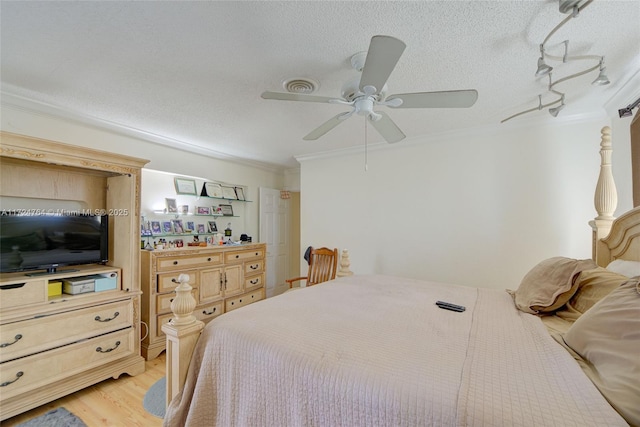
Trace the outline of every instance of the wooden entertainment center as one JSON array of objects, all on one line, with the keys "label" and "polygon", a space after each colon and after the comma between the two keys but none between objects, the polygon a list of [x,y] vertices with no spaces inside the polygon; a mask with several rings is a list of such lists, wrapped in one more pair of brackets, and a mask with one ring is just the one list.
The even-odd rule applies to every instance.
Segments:
[{"label": "wooden entertainment center", "polygon": [[[123,374],[136,375],[145,371],[145,360],[140,354],[140,196],[141,170],[146,160],[10,133],[2,132],[0,136],[0,198],[4,215],[21,209],[23,215],[40,215],[47,210],[62,211],[79,207],[85,212],[105,212],[109,217],[109,260],[105,265],[99,264],[62,267],[57,273],[32,276],[22,271],[0,274],[0,421],[111,377],[116,378]],[[113,278],[115,285],[85,293],[49,295],[50,285],[69,278],[81,280],[94,275]]]}]

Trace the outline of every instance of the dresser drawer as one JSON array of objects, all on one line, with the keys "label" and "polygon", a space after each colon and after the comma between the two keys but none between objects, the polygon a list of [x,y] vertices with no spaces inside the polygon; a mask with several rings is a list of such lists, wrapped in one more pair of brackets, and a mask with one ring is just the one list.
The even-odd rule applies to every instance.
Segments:
[{"label": "dresser drawer", "polygon": [[205,306],[197,307],[194,312],[194,314],[198,320],[206,322],[218,316],[223,313],[224,304],[222,300],[215,303],[209,304]]},{"label": "dresser drawer", "polygon": [[245,275],[250,275],[260,273],[265,270],[264,269],[264,260],[262,259],[258,259],[260,260],[250,261],[246,262],[244,272],[245,270]]},{"label": "dresser drawer", "polygon": [[45,352],[3,363],[0,372],[1,395],[3,399],[8,399],[16,395],[46,386],[51,383],[99,366],[123,357],[133,354],[134,344],[134,332],[133,328],[122,330]]},{"label": "dresser drawer", "polygon": [[[157,301],[156,312],[159,314],[166,313],[170,313],[171,309],[170,305],[176,295],[173,291],[171,293],[159,295],[157,297]],[[196,302],[198,300],[198,288],[193,288],[191,293]]]},{"label": "dresser drawer", "polygon": [[0,325],[0,362],[2,362],[75,342],[82,339],[131,326],[133,322],[133,300],[126,300],[113,303],[23,321]]},{"label": "dresser drawer", "polygon": [[234,262],[247,260],[260,258],[264,258],[264,249],[253,249],[255,250],[250,250],[234,251],[225,253],[225,263],[234,263]]},{"label": "dresser drawer", "polygon": [[48,288],[46,279],[39,279],[41,280],[20,281],[4,283],[0,287],[0,309],[6,309],[28,305],[39,303],[44,303],[48,301]]},{"label": "dresser drawer", "polygon": [[158,258],[156,266],[158,271],[168,271],[186,268],[203,267],[220,264],[222,261],[222,255],[219,253],[212,253],[214,254],[169,257],[165,258]]},{"label": "dresser drawer", "polygon": [[186,270],[184,271],[169,273],[157,274],[157,292],[162,293],[172,291],[177,287],[178,283],[173,281],[175,280],[177,281],[180,274],[189,274],[189,285],[193,287],[198,287],[199,283],[199,275],[198,270]]},{"label": "dresser drawer", "polygon": [[264,299],[264,287],[259,289],[233,298],[228,298],[225,302],[225,313],[260,300]]},{"label": "dresser drawer", "polygon": [[265,282],[265,275],[266,274],[262,273],[261,274],[253,276],[247,277],[245,277],[245,284],[244,289],[248,290],[259,286],[263,286]]},{"label": "dresser drawer", "polygon": [[[218,301],[218,302],[206,305],[207,306],[200,306],[196,307],[193,314],[199,320],[206,322],[218,316],[223,313],[223,301]],[[156,337],[163,337],[166,335],[162,331],[162,326],[170,321],[173,317],[173,313],[165,313],[167,314],[157,315],[157,324]]]}]

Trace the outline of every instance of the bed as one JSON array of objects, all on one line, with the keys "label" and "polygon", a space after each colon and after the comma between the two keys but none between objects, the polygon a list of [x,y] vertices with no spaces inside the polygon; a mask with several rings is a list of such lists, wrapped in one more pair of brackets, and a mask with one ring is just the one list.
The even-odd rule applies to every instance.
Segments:
[{"label": "bed", "polygon": [[[162,327],[167,335],[167,392],[169,401],[164,426],[277,426],[312,426],[407,425],[460,426],[493,425],[621,426],[640,425],[640,278],[629,277],[640,267],[640,207],[613,220],[609,194],[603,194],[594,227],[593,260],[576,260],[560,257],[544,260],[532,268],[518,288],[511,291],[468,287],[380,275],[346,277],[258,302],[214,319],[205,328],[192,317],[189,284],[181,282],[175,299],[173,324]],[[449,301],[466,307],[462,312],[439,308],[435,301]],[[608,279],[609,292],[593,292],[595,282]],[[604,129],[602,149],[607,148]],[[601,176],[611,172],[601,167]]]}]

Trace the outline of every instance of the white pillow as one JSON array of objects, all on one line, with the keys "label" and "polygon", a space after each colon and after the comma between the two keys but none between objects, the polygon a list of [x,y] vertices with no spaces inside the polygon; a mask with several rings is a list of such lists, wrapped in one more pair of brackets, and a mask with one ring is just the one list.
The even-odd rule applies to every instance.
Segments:
[{"label": "white pillow", "polygon": [[640,276],[640,261],[633,261],[627,260],[617,259],[608,264],[606,268],[611,271],[620,274],[624,275],[628,277],[633,277]]}]

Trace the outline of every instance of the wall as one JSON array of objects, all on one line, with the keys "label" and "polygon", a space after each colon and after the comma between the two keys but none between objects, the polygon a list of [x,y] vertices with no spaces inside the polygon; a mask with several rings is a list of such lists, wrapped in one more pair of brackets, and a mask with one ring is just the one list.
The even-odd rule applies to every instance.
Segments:
[{"label": "wall", "polygon": [[[388,274],[482,287],[515,288],[529,269],[542,259],[559,255],[577,258],[591,258],[591,249],[589,221],[594,218],[593,198],[599,170],[600,129],[610,121],[606,117],[586,122],[560,122],[552,127],[537,126],[525,128],[501,127],[481,135],[465,135],[436,139],[406,140],[391,147],[383,145],[368,152],[368,171],[364,170],[364,152],[360,150],[330,157],[301,159],[301,249],[311,244],[349,248],[352,271],[359,274]],[[632,207],[626,202],[619,205],[624,211]],[[625,191],[620,200],[630,199]]]},{"label": "wall", "polygon": [[[191,176],[209,180],[226,182],[248,187],[246,198],[254,202],[245,204],[242,220],[235,220],[239,229],[234,230],[234,234],[246,233],[258,237],[259,208],[258,187],[283,188],[284,173],[280,170],[211,157],[204,154],[194,154],[181,149],[153,142],[153,136],[137,135],[129,131],[118,129],[109,123],[86,123],[70,118],[65,118],[19,105],[6,104],[3,96],[1,120],[1,128],[5,131],[123,154],[150,160],[145,169],[174,173],[183,176]],[[172,177],[168,175],[167,182],[158,183],[158,176],[143,170],[142,189],[142,212],[167,197],[176,197]],[[218,219],[218,228],[226,228],[226,223]],[[150,189],[149,186],[161,186],[162,190]],[[36,106],[39,110],[43,110],[43,106]]]}]

